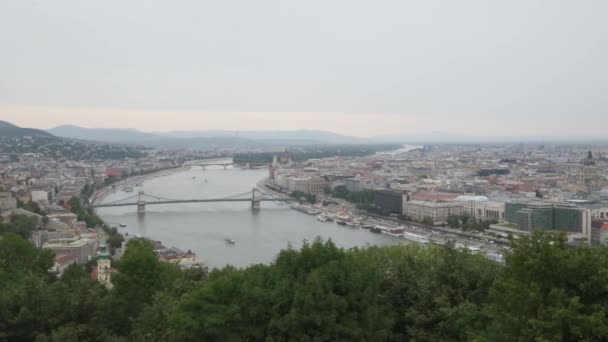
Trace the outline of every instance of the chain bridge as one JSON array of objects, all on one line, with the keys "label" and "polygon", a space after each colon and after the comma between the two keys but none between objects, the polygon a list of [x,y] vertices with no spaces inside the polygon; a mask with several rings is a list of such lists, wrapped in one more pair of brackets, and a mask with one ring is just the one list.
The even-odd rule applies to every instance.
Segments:
[{"label": "chain bridge", "polygon": [[265,201],[284,202],[289,202],[294,201],[294,199],[283,197],[274,197],[266,195],[255,188],[253,188],[251,192],[247,192],[230,196],[219,198],[197,199],[173,199],[143,193],[145,191],[139,191],[138,194],[125,198],[109,202],[91,205],[93,209],[109,207],[136,206],[139,213],[144,213],[147,205],[171,204],[182,203],[198,203],[221,202],[251,202],[251,209],[260,209],[260,203]]}]

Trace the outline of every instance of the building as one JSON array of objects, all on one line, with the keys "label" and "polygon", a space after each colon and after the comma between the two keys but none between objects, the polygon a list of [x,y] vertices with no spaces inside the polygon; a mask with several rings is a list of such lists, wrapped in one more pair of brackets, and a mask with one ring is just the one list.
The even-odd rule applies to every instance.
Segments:
[{"label": "building", "polygon": [[602,245],[608,245],[608,220],[606,223],[605,221],[599,230],[599,243]]},{"label": "building", "polygon": [[298,191],[303,193],[310,194],[319,195],[323,193],[327,184],[326,180],[324,178],[317,176],[313,176],[309,177],[287,177],[287,188],[289,192]]},{"label": "building", "polygon": [[30,199],[31,201],[39,204],[40,205],[46,205],[49,203],[48,198],[49,200],[49,196],[48,192],[39,190],[35,190],[30,192]]},{"label": "building", "polygon": [[561,203],[555,203],[539,201],[505,203],[505,220],[518,226],[518,229],[529,231],[537,229],[557,231],[590,233],[591,221],[591,211],[583,208],[579,208]]},{"label": "building", "polygon": [[78,263],[83,264],[92,259],[96,254],[98,243],[96,239],[86,238],[70,238],[66,239],[51,240],[42,244],[42,248],[53,250],[58,255],[67,255]]},{"label": "building", "polygon": [[601,183],[600,171],[598,167],[591,151],[588,151],[587,157],[584,159],[577,165],[574,168],[572,175],[576,184],[585,186],[587,191],[597,190],[601,189],[602,184]]},{"label": "building", "polygon": [[360,179],[354,178],[348,178],[343,180],[343,183],[347,190],[351,192],[359,192],[363,190],[364,189],[364,185],[361,181]]},{"label": "building", "polygon": [[13,198],[11,193],[9,192],[0,192],[0,211],[5,211],[12,210],[17,208],[17,202],[16,198]]},{"label": "building", "polygon": [[107,250],[107,247],[103,244],[100,248],[99,258],[97,261],[97,274],[96,280],[107,288],[112,288],[113,286],[111,282],[111,271],[112,273],[111,265],[110,254]]},{"label": "building", "polygon": [[381,190],[375,190],[375,206],[385,211],[392,213],[402,214],[403,210],[403,203],[404,193],[401,191],[397,191],[389,189],[385,189]]},{"label": "building", "polygon": [[411,219],[418,221],[422,221],[428,218],[432,220],[433,225],[443,224],[447,224],[448,217],[454,215],[461,215],[463,212],[463,203],[458,201],[433,201],[413,200],[405,203],[404,202],[403,209],[404,214]]},{"label": "building", "polygon": [[488,198],[485,196],[473,196],[464,195],[456,197],[456,201],[462,202],[463,208],[462,213],[470,217],[477,219],[481,219],[483,211],[484,203],[488,201]]}]

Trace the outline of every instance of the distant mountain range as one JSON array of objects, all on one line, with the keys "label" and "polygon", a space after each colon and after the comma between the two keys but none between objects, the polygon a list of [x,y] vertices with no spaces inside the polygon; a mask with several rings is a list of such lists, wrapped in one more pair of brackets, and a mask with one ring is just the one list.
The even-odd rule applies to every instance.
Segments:
[{"label": "distant mountain range", "polygon": [[86,128],[69,125],[64,125],[46,130],[56,136],[77,139],[82,139],[122,143],[139,144],[169,148],[223,146],[285,145],[308,144],[344,144],[365,143],[370,141],[364,139],[340,135],[332,132],[311,130],[285,131],[241,131],[237,132],[220,130],[159,132],[149,133],[130,128],[122,129],[94,128]]},{"label": "distant mountain range", "polygon": [[5,121],[0,121],[0,137],[13,137],[36,136],[47,136],[49,137],[53,135],[42,130],[29,128],[22,128]]}]

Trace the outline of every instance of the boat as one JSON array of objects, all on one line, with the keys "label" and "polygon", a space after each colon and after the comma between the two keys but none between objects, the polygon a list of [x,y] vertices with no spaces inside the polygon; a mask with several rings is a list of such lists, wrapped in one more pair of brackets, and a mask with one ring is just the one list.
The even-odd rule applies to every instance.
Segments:
[{"label": "boat", "polygon": [[346,226],[348,226],[352,228],[356,228],[357,227],[355,222],[350,220],[346,220],[348,221],[345,221]]},{"label": "boat", "polygon": [[237,242],[234,239],[227,237],[223,240],[225,240],[225,242],[231,245],[233,245]]},{"label": "boat", "polygon": [[340,225],[346,225],[346,221],[345,221],[341,219],[336,219],[336,223]]},{"label": "boat", "polygon": [[196,179],[196,176],[193,176],[192,179]]},{"label": "boat", "polygon": [[368,229],[374,228],[374,225],[369,223],[365,223],[361,225],[361,228]]},{"label": "boat", "polygon": [[121,189],[125,192],[132,192],[134,191],[133,187],[129,186],[125,187],[124,187]]},{"label": "boat", "polygon": [[128,226],[124,223],[120,223],[119,226],[124,228],[124,227]]},{"label": "boat", "polygon": [[327,222],[328,220],[324,215],[320,214],[321,215],[317,215],[317,217],[316,217],[318,221],[323,222]]},{"label": "boat", "polygon": [[375,226],[371,228],[370,227],[370,232],[379,234],[382,233],[382,229],[381,229],[376,226]]},{"label": "boat", "polygon": [[311,215],[317,215],[319,214],[319,210],[313,208],[309,208],[306,212]]},{"label": "boat", "polygon": [[421,235],[408,232],[406,232],[403,234],[403,238],[407,240],[423,244],[427,244],[430,243],[428,236]]},{"label": "boat", "polygon": [[326,213],[323,214],[323,215],[327,220],[328,221],[333,221],[335,217],[334,215]]}]

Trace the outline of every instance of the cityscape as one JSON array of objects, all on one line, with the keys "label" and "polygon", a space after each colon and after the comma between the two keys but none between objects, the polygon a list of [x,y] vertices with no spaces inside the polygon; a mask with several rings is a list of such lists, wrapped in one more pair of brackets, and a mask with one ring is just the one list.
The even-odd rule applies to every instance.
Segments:
[{"label": "cityscape", "polygon": [[51,2],[0,0],[0,307],[0,342],[377,341],[455,341],[490,342],[607,341],[608,335],[608,140],[606,39],[608,2],[526,1],[308,1],[159,1]]}]

